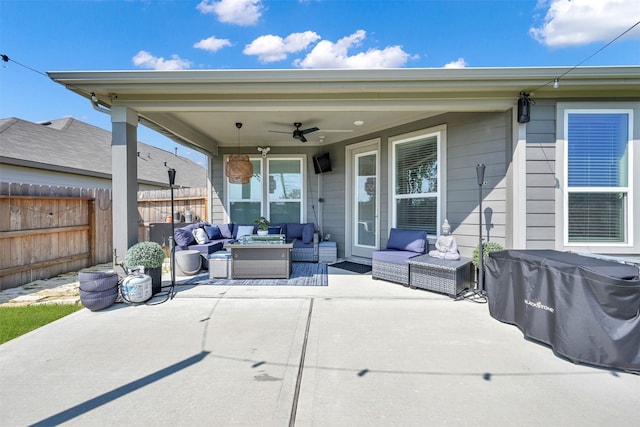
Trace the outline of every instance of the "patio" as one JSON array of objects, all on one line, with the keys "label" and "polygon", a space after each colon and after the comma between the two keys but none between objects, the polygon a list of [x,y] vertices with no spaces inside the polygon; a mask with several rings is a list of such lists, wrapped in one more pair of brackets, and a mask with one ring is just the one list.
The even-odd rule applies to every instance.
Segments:
[{"label": "patio", "polygon": [[554,355],[548,347],[525,340],[518,329],[490,318],[487,305],[453,300],[443,295],[408,288],[330,267],[328,287],[178,286],[175,299],[156,306],[117,304],[99,313],[83,310],[0,346],[0,410],[3,425],[52,425],[67,422],[71,425],[261,425],[265,426],[454,425],[606,425],[614,421],[618,426],[636,425],[640,376],[571,363]]}]

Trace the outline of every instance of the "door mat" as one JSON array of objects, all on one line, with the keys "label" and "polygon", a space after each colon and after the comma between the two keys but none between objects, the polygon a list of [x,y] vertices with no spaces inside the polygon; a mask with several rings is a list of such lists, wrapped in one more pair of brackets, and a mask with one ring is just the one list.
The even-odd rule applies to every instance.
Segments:
[{"label": "door mat", "polygon": [[335,264],[331,264],[332,267],[334,267],[350,271],[357,273],[362,274],[368,273],[372,271],[372,267],[368,265],[355,263],[348,261],[344,261]]},{"label": "door mat", "polygon": [[209,279],[208,272],[201,273],[179,284],[215,285],[218,286],[328,286],[327,264],[296,262],[292,263],[292,271],[289,279],[282,278],[278,279]]}]

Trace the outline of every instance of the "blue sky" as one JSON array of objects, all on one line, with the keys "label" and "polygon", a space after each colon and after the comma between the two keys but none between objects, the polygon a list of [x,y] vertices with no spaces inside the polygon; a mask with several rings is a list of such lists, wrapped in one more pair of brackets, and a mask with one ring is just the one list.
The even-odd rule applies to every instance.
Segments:
[{"label": "blue sky", "polygon": [[[351,0],[0,0],[0,52],[11,59],[0,68],[0,118],[15,117],[35,122],[71,116],[110,131],[110,117],[94,110],[88,101],[70,92],[37,72],[91,70],[356,68],[526,67],[533,66],[576,66],[640,20],[640,0]],[[584,66],[609,65],[640,65],[640,24],[634,29],[585,62]],[[177,145],[156,133],[141,127],[138,140],[171,151]],[[199,161],[200,157],[181,146],[178,153]]]}]

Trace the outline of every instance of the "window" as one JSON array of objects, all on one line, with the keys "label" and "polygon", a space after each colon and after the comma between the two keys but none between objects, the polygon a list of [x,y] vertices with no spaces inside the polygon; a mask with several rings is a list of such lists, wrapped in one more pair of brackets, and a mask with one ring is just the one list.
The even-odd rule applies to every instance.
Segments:
[{"label": "window", "polygon": [[[263,158],[251,158],[255,173],[248,184],[230,184],[227,180],[227,199],[230,221],[240,224],[252,224],[255,219],[260,216],[265,216],[273,223],[302,222],[304,217],[304,199],[303,184],[305,157],[283,157]],[[266,175],[268,180],[263,180]]]},{"label": "window", "polygon": [[630,221],[632,217],[631,158],[631,110],[565,110],[565,188],[564,215],[566,223],[564,231],[566,245],[579,244],[629,244],[631,239]]},{"label": "window", "polygon": [[268,159],[269,186],[268,191],[268,213],[270,221],[274,223],[302,222],[302,201],[303,195],[302,176],[302,161],[299,159]]},{"label": "window", "polygon": [[253,220],[262,215],[262,200],[263,196],[262,173],[262,162],[258,159],[250,159],[253,166],[253,175],[248,184],[230,184],[227,179],[228,209],[230,221],[240,224],[252,224]]},{"label": "window", "polygon": [[428,234],[437,235],[440,213],[440,200],[441,188],[440,167],[441,161],[440,157],[442,132],[409,136],[393,141],[393,215],[395,227],[407,229],[415,229],[426,230]]}]

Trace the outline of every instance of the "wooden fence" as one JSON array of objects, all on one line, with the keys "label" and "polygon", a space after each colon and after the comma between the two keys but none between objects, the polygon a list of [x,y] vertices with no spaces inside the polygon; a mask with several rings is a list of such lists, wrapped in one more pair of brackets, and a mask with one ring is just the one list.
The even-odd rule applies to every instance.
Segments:
[{"label": "wooden fence", "polygon": [[[174,214],[171,213],[171,194],[170,190],[151,190],[138,192],[139,236],[139,241],[146,241],[150,240],[149,231],[149,223],[170,222],[173,218],[177,222],[183,222],[187,220],[194,222],[205,220],[208,218],[207,202],[207,192],[206,188],[181,188],[179,189],[174,189]],[[192,218],[185,218],[188,216]]]},{"label": "wooden fence", "polygon": [[[0,290],[6,289],[98,264],[112,262],[112,204],[111,189],[88,189],[8,183],[0,183]],[[138,201],[139,241],[149,240],[149,224],[153,222],[165,222],[171,210],[170,190],[140,191]],[[174,190],[174,210],[184,216],[185,211],[190,211],[193,221],[207,218],[206,201],[206,188]]]}]

